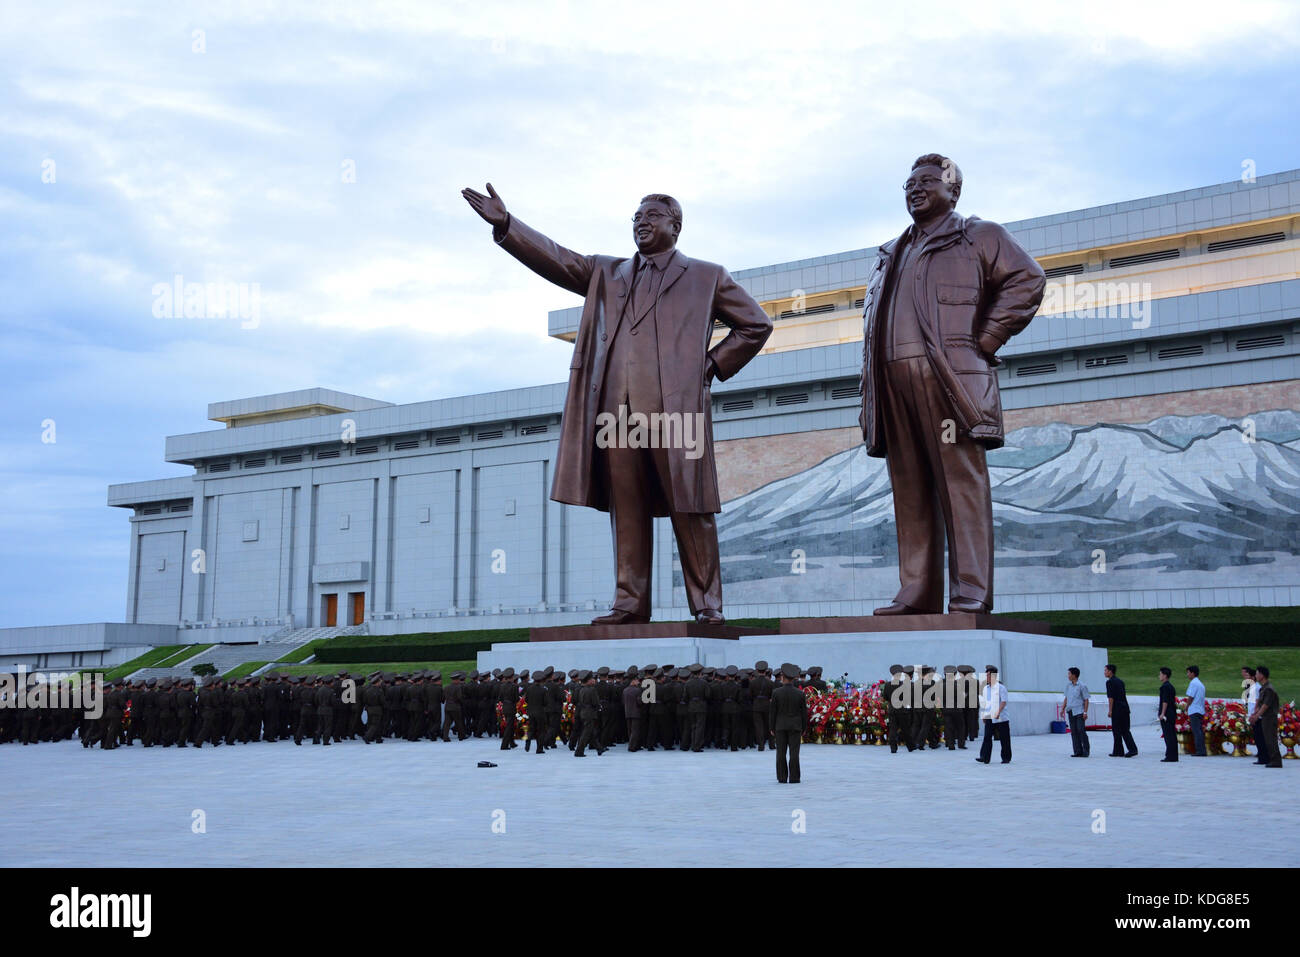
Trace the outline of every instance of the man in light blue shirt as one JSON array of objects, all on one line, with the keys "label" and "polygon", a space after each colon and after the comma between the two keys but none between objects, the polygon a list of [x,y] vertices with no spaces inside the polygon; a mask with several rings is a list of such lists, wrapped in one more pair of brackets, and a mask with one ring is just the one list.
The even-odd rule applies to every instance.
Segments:
[{"label": "man in light blue shirt", "polygon": [[1186,694],[1190,699],[1187,712],[1192,733],[1194,746],[1193,751],[1194,756],[1207,756],[1204,737],[1203,726],[1205,711],[1206,694],[1204,685],[1199,679],[1199,668],[1195,664],[1187,667],[1186,672],[1189,682]]},{"label": "man in light blue shirt", "polygon": [[1090,757],[1090,743],[1086,729],[1086,724],[1089,702],[1089,692],[1086,686],[1079,681],[1080,671],[1077,667],[1070,667],[1067,673],[1068,681],[1066,686],[1063,707],[1067,716],[1071,733],[1073,749],[1073,757]]}]

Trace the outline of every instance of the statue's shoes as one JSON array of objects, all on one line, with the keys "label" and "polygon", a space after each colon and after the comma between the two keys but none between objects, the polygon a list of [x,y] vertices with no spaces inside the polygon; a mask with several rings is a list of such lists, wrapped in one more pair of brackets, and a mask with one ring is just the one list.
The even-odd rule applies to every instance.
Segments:
[{"label": "statue's shoes", "polygon": [[950,601],[948,605],[948,612],[951,614],[955,613],[978,614],[987,614],[991,611],[990,606],[983,602],[974,599],[958,598]]},{"label": "statue's shoes", "polygon": [[713,625],[721,625],[725,623],[725,618],[720,610],[710,609],[706,609],[696,614],[696,621],[699,623]]},{"label": "statue's shoes", "polygon": [[606,614],[593,619],[591,625],[597,625],[645,624],[649,622],[650,617],[615,609]]},{"label": "statue's shoes", "polygon": [[914,615],[925,614],[927,613],[902,603],[896,601],[885,606],[878,608],[873,611],[873,615]]}]

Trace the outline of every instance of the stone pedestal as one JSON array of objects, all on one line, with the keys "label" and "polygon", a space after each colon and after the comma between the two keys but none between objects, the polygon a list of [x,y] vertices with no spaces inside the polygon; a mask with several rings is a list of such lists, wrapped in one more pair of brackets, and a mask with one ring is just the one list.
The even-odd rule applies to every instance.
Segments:
[{"label": "stone pedestal", "polygon": [[[971,665],[982,675],[987,664],[997,665],[1003,683],[1013,691],[1061,692],[1067,682],[1066,671],[1070,666],[1081,668],[1083,682],[1099,695],[1104,687],[1105,652],[1087,640],[995,628],[974,627],[979,622],[970,622],[968,627],[933,630],[844,631],[813,633],[753,633],[728,636],[691,633],[711,628],[691,623],[654,623],[642,626],[605,626],[621,631],[622,637],[566,639],[557,634],[575,629],[536,629],[531,643],[495,643],[491,651],[478,654],[479,670],[508,667],[536,669],[551,665],[558,669],[609,667],[619,669],[652,663],[679,666],[698,662],[705,665],[751,667],[759,660],[766,660],[774,669],[787,660],[804,667],[821,665],[825,679],[846,675],[857,684],[888,677],[890,665]],[[890,619],[873,618],[863,620],[873,624]],[[575,630],[590,635],[591,625]],[[655,634],[656,628],[678,633]],[[538,639],[538,631],[554,634]],[[933,616],[945,618],[977,616]]]}]

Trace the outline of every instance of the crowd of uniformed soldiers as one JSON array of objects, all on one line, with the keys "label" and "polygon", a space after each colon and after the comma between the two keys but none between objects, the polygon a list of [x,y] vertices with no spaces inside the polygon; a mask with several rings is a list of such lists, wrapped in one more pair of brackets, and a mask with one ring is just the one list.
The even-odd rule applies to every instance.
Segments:
[{"label": "crowd of uniformed soldiers", "polygon": [[891,665],[891,678],[881,688],[887,719],[887,738],[891,753],[897,753],[900,744],[909,752],[926,748],[938,749],[941,741],[949,750],[966,749],[967,742],[978,740],[980,723],[979,684],[971,665],[944,666],[942,678],[933,666],[921,666],[919,675],[915,666]]},{"label": "crowd of uniformed soldiers", "polygon": [[[544,751],[562,742],[576,755],[625,743],[630,751],[768,748],[774,739],[770,711],[775,684],[770,666],[761,660],[754,668],[658,665],[589,671],[513,670],[454,672],[445,679],[439,671],[298,676],[269,673],[260,677],[117,680],[105,684],[100,717],[92,719],[76,708],[0,709],[0,741],[60,741],[76,736],[83,746],[110,749],[139,742],[145,747],[179,747],[291,740],[322,745],[359,738],[370,744],[396,737],[410,741],[500,737],[502,750],[517,746],[515,723],[520,701],[525,702],[529,731],[524,747]],[[799,686],[826,690],[819,667],[800,672]]]},{"label": "crowd of uniformed soldiers", "polygon": [[[657,665],[588,671],[456,671],[445,680],[438,671],[300,676],[277,674],[239,678],[117,680],[105,685],[101,717],[92,720],[75,707],[0,708],[0,742],[62,741],[77,736],[84,747],[132,745],[178,747],[290,740],[318,744],[360,739],[374,744],[393,737],[410,741],[500,737],[502,750],[517,746],[515,723],[520,700],[526,703],[529,731],[524,748],[543,752],[561,742],[576,755],[626,744],[628,751],[768,748],[774,740],[770,705],[776,684],[769,663],[760,660],[753,668]],[[883,691],[891,752],[941,747],[957,749],[978,738],[979,714],[972,666],[946,666],[941,677],[935,668],[893,665]],[[793,682],[797,687],[825,691],[821,667],[811,667]]]}]

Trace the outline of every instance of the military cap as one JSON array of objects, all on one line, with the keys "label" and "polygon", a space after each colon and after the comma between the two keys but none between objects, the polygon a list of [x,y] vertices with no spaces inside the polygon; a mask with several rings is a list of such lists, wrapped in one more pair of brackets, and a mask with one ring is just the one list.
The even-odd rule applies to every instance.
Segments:
[{"label": "military cap", "polygon": [[754,666],[754,670],[760,672],[764,672],[768,670],[769,666],[768,662],[764,660],[758,660]]},{"label": "military cap", "polygon": [[736,665],[732,664],[727,666],[725,670],[725,675],[734,677],[739,673],[739,669]]},{"label": "military cap", "polygon": [[544,674],[549,677],[555,672],[554,666],[550,665],[547,665],[544,670]]},{"label": "military cap", "polygon": [[642,670],[653,673],[659,666],[656,664],[651,663],[644,666]]},{"label": "military cap", "polygon": [[462,680],[466,677],[464,671],[455,671],[450,676],[453,680],[458,679],[462,679]]},{"label": "military cap", "polygon": [[946,665],[942,668],[945,675],[953,675],[957,673],[957,668],[952,665]]},{"label": "military cap", "polygon": [[934,666],[924,665],[922,667],[922,674],[925,675],[933,673],[935,670]]},{"label": "military cap", "polygon": [[972,666],[964,664],[957,666],[957,672],[966,675],[973,674],[975,670]]},{"label": "military cap", "polygon": [[469,672],[469,677],[472,679],[476,679],[479,677],[479,673],[476,669]]},{"label": "military cap", "polygon": [[750,668],[739,668],[739,674],[744,677],[750,677],[754,672],[754,670]]},{"label": "military cap", "polygon": [[666,663],[658,667],[666,670],[675,667],[672,663]]},{"label": "military cap", "polygon": [[500,677],[503,669],[497,668],[496,669],[492,669],[491,674],[494,677]]},{"label": "military cap", "polygon": [[440,681],[442,677],[441,671],[437,670],[433,670],[428,673],[429,680],[434,681]]},{"label": "military cap", "polygon": [[891,675],[896,675],[903,672],[904,670],[903,666],[899,664],[891,664],[888,670]]},{"label": "military cap", "polygon": [[902,668],[903,673],[909,676],[913,675],[915,670],[913,665],[907,665]]},{"label": "military cap", "polygon": [[986,666],[985,673],[997,673],[999,669],[996,665],[990,664]]},{"label": "military cap", "polygon": [[781,674],[785,677],[792,679],[798,678],[801,673],[797,665],[787,662],[781,665]]},{"label": "military cap", "polygon": [[568,677],[576,679],[578,677],[579,673],[578,669],[570,669],[568,672]]},{"label": "military cap", "polygon": [[541,682],[540,681],[544,680],[546,676],[544,671],[540,670],[537,670],[532,673],[532,680]]},{"label": "military cap", "polygon": [[626,676],[630,678],[637,677],[639,673],[637,666],[630,666],[626,672]]},{"label": "military cap", "polygon": [[703,665],[697,662],[689,665],[687,670],[693,674],[699,674],[703,672]]},{"label": "military cap", "polygon": [[813,666],[808,669],[808,674],[811,675],[818,676],[822,674],[823,670],[822,666]]},{"label": "military cap", "polygon": [[597,668],[595,673],[599,676],[605,676],[609,674],[610,670],[608,666],[601,666]]},{"label": "military cap", "polygon": [[580,682],[584,682],[591,677],[591,671],[584,669],[578,671],[577,678]]},{"label": "military cap", "polygon": [[514,677],[514,671],[513,667],[508,667],[499,673],[499,677],[503,679],[509,679]]}]

